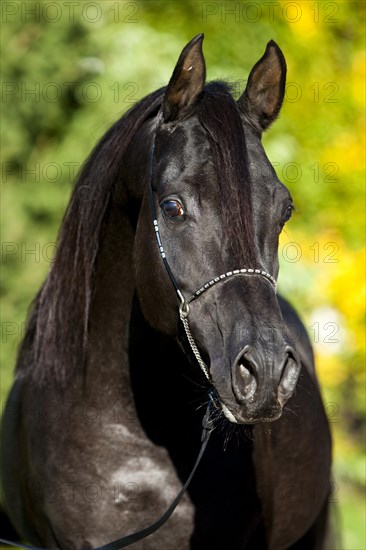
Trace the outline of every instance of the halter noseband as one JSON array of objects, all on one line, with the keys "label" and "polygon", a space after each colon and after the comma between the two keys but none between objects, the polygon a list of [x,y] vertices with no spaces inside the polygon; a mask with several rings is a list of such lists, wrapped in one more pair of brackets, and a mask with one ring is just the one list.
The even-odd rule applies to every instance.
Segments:
[{"label": "halter noseband", "polygon": [[153,161],[154,157],[156,129],[155,129],[152,145],[150,150],[149,169],[149,181],[150,203],[156,240],[160,253],[160,255],[168,275],[174,287],[180,301],[179,310],[179,315],[185,331],[189,345],[197,361],[208,380],[210,380],[210,376],[208,368],[202,358],[190,329],[188,321],[188,317],[190,310],[189,304],[200,296],[207,290],[222,281],[235,275],[241,275],[248,276],[252,275],[264,277],[266,281],[270,283],[275,292],[277,291],[277,283],[275,278],[269,273],[264,270],[256,268],[244,268],[238,269],[224,273],[210,280],[193,293],[188,299],[185,299],[178,285],[168,262],[163,246],[156,214],[152,184]]}]

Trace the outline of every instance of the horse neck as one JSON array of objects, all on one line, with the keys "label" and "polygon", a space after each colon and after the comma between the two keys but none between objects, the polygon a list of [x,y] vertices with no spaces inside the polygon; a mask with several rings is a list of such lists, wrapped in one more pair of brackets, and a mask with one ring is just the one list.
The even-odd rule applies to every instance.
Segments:
[{"label": "horse neck", "polygon": [[[93,295],[90,312],[88,361],[84,375],[84,385],[93,401],[107,408],[117,404],[136,419],[137,409],[145,429],[149,432],[149,424],[160,425],[167,422],[166,410],[173,407],[178,409],[184,425],[188,424],[186,406],[197,402],[197,390],[194,383],[201,384],[201,374],[197,368],[189,367],[186,357],[173,338],[161,335],[149,326],[142,315],[135,292],[133,254],[135,227],[148,177],[149,155],[151,144],[153,123],[149,122],[141,127],[132,141],[125,155],[124,167],[120,176],[120,184],[115,190],[107,215],[101,244],[96,263]],[[206,392],[202,390],[203,400],[207,399]],[[142,418],[146,411],[150,411],[146,419]],[[174,392],[167,392],[167,387],[174,388]],[[200,426],[201,411],[198,415],[198,426]],[[178,422],[176,413],[171,422]]]},{"label": "horse neck", "polygon": [[[173,338],[160,334],[148,325],[143,316],[135,292],[133,261],[134,225],[120,207],[112,205],[108,214],[103,238],[96,265],[94,292],[91,307],[88,360],[83,378],[88,400],[104,410],[110,410],[113,419],[117,408],[123,411],[122,420],[127,418],[139,433],[141,426],[139,422],[132,422],[133,419],[140,418],[144,431],[154,440],[161,435],[154,430],[172,424],[181,426],[180,433],[191,426],[196,424],[199,433],[202,413],[195,408],[206,401],[207,392],[201,385],[202,377],[197,365],[189,365],[187,358]],[[165,413],[168,409],[175,412],[170,416]],[[131,211],[130,204],[126,211]]]}]

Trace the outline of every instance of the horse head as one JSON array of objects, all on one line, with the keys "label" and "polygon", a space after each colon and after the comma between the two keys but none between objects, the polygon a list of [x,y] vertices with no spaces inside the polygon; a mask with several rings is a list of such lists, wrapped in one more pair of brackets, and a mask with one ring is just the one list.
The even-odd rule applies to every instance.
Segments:
[{"label": "horse head", "polygon": [[[143,313],[153,327],[184,342],[185,336],[179,320],[177,290],[184,306],[192,337],[207,367],[207,375],[215,389],[224,414],[232,423],[272,422],[281,416],[283,406],[294,392],[300,370],[300,361],[281,314],[275,289],[278,272],[278,248],[279,234],[291,215],[293,204],[289,191],[279,180],[265,153],[261,141],[262,133],[278,115],[284,97],[286,66],[283,54],[275,42],[269,42],[263,56],[252,68],[244,93],[235,101],[227,84],[220,82],[205,83],[205,62],[202,51],[203,34],[189,42],[182,52],[166,89],[159,112],[146,126],[149,139],[149,161],[140,171],[145,188],[137,226],[134,250],[136,285]],[[156,220],[153,225],[151,209]]]}]

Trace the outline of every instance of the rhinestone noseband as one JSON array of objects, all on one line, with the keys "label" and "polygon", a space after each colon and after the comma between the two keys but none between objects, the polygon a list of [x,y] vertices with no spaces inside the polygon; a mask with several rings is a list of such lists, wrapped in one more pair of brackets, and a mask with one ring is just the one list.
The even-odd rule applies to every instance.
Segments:
[{"label": "rhinestone noseband", "polygon": [[277,283],[275,278],[270,274],[264,270],[248,268],[248,269],[244,268],[242,269],[230,271],[212,279],[204,285],[197,290],[193,295],[193,297],[188,301],[191,301],[201,295],[204,291],[213,286],[217,283],[221,281],[234,275],[238,275],[242,274],[247,275],[259,275],[264,277],[273,285],[275,292],[277,289]]},{"label": "rhinestone noseband", "polygon": [[207,290],[219,283],[235,275],[253,276],[260,276],[270,283],[274,291],[277,292],[277,283],[275,278],[269,273],[264,270],[257,268],[244,268],[226,272],[210,280],[193,293],[188,299],[185,299],[179,287],[168,263],[162,242],[157,219],[152,186],[152,176],[155,141],[154,137],[150,153],[149,176],[150,203],[156,240],[159,249],[160,255],[166,270],[180,300],[179,313],[180,319],[183,325],[187,338],[188,342],[197,361],[208,380],[210,380],[209,369],[203,360],[196,344],[189,325],[188,320],[190,309],[189,304],[195,300]]}]

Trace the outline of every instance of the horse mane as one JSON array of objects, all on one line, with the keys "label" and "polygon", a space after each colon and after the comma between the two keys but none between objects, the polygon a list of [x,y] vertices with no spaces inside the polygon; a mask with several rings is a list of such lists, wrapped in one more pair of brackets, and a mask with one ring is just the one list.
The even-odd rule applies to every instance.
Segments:
[{"label": "horse mane", "polygon": [[[227,82],[213,81],[206,86],[203,100],[198,107],[198,119],[207,132],[213,155],[213,159],[220,192],[220,202],[222,210],[223,227],[226,233],[228,245],[230,248],[237,267],[245,264],[250,267],[256,266],[256,254],[252,205],[252,188],[248,164],[246,141],[242,121],[237,104],[231,93],[231,87]],[[228,266],[229,270],[233,266]]]},{"label": "horse mane", "polygon": [[122,167],[124,155],[133,137],[144,122],[158,112],[162,102],[165,88],[161,88],[138,102],[129,110],[109,129],[96,146],[83,166],[73,190],[70,201],[61,225],[58,237],[55,257],[49,274],[34,301],[25,336],[20,348],[16,372],[21,375],[26,372],[38,386],[48,379],[58,381],[61,385],[67,381],[68,375],[85,362],[88,343],[88,330],[95,264],[99,249],[104,220],[110,201],[113,189],[119,179]]},{"label": "horse mane", "polygon": [[[120,177],[126,151],[136,133],[144,122],[158,113],[163,100],[165,88],[161,88],[138,102],[109,129],[96,146],[85,163],[76,182],[71,198],[60,228],[56,253],[50,272],[33,303],[24,339],[20,347],[16,374],[29,376],[31,381],[38,385],[51,381],[62,386],[69,380],[71,374],[84,365],[87,356],[89,319],[96,261],[100,246],[104,222],[114,188]],[[197,106],[198,120],[206,130],[211,147],[220,190],[224,226],[232,249],[241,262],[248,261],[253,267],[255,258],[255,250],[252,215],[251,186],[249,175],[245,139],[241,118],[235,101],[231,96],[229,84],[221,82],[208,83]]]}]

